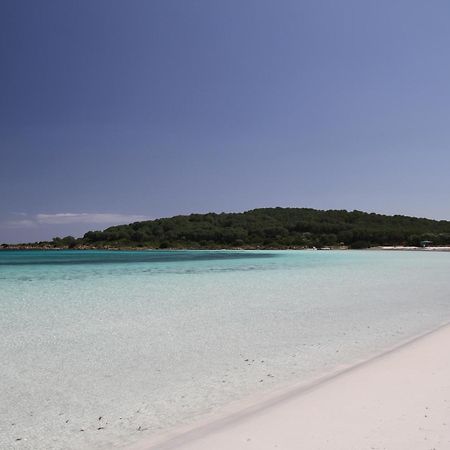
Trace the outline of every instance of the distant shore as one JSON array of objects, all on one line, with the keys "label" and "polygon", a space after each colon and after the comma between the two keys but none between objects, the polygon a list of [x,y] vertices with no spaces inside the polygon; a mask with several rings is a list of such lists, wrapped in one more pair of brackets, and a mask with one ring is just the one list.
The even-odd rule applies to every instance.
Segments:
[{"label": "distant shore", "polygon": [[12,244],[0,246],[0,250],[108,250],[119,251],[117,250],[132,251],[161,250],[161,251],[180,250],[203,250],[207,251],[234,250],[238,250],[242,251],[249,250],[345,250],[349,249],[348,246],[325,247],[323,248],[294,246],[285,247],[265,246],[251,246],[207,247],[188,246],[186,247],[171,247],[163,248],[147,246],[149,247],[141,246],[137,247],[133,246],[107,246],[103,247],[89,246],[86,245],[74,247],[64,246],[59,246],[59,247],[48,245],[41,246],[32,244]]},{"label": "distant shore", "polygon": [[402,246],[381,246],[379,247],[372,247],[368,249],[373,250],[382,250],[393,251],[391,250],[398,251],[450,251],[450,246],[430,246],[424,247]]},{"label": "distant shore", "polygon": [[184,250],[199,250],[210,251],[231,250],[239,251],[270,250],[295,250],[299,251],[312,250],[324,251],[343,250],[368,250],[391,251],[450,251],[450,246],[429,246],[425,247],[409,246],[377,246],[358,249],[352,249],[348,246],[314,247],[299,247],[295,246],[285,247],[271,247],[256,246],[234,247],[171,247],[167,248],[147,247],[121,247],[109,246],[105,247],[85,246],[70,247],[66,246],[59,247],[51,246],[39,246],[31,244],[4,244],[0,247],[0,251],[23,250],[72,250],[76,251],[85,250],[131,251],[138,251],[159,250],[163,251]]}]

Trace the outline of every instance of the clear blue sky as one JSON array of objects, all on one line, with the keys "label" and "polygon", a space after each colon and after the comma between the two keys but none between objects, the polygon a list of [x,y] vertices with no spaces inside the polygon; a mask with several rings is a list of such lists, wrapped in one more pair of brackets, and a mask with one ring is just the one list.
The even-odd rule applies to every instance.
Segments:
[{"label": "clear blue sky", "polygon": [[287,206],[352,209],[450,219],[450,3],[446,1],[418,1],[224,0],[134,1],[100,0],[68,1],[2,0],[0,8],[0,242],[28,241],[84,232],[134,220],[195,212],[239,211],[266,206]]}]

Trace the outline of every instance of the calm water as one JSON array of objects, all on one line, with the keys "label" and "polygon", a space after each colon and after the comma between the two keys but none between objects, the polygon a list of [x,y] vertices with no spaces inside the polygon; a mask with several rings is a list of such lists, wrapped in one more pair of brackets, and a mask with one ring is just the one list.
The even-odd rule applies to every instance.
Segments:
[{"label": "calm water", "polygon": [[119,447],[135,442],[214,410],[231,401],[288,383],[317,376],[342,364],[352,363],[450,320],[450,253],[350,251],[315,252],[311,251],[159,251],[137,252],[71,251],[13,251],[0,253],[0,449],[87,449]]}]

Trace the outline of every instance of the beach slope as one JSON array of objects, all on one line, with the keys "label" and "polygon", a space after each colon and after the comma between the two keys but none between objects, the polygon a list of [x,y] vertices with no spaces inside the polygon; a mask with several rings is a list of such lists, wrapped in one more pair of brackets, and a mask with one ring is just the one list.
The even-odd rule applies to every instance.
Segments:
[{"label": "beach slope", "polygon": [[450,449],[450,326],[445,326],[434,332],[304,390],[298,391],[249,412],[237,414],[233,417],[207,425],[147,449],[212,450],[267,450],[272,449],[292,450],[305,449],[346,450],[401,449],[416,450]]}]

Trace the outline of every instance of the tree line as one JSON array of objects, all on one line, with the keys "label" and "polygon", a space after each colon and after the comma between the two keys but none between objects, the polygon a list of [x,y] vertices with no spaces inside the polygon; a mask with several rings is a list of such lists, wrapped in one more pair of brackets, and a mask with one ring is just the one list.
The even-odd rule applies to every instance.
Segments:
[{"label": "tree line", "polygon": [[89,231],[81,239],[70,236],[55,238],[49,244],[55,247],[74,248],[86,246],[97,248],[212,248],[294,248],[336,246],[344,245],[353,248],[364,248],[383,245],[407,245],[418,246],[427,241],[435,245],[450,245],[450,221],[442,221],[398,215],[390,216],[359,211],[333,210],[319,210],[307,208],[262,208],[240,213],[220,213],[194,214],[133,223],[126,225],[113,226],[101,231]]}]

